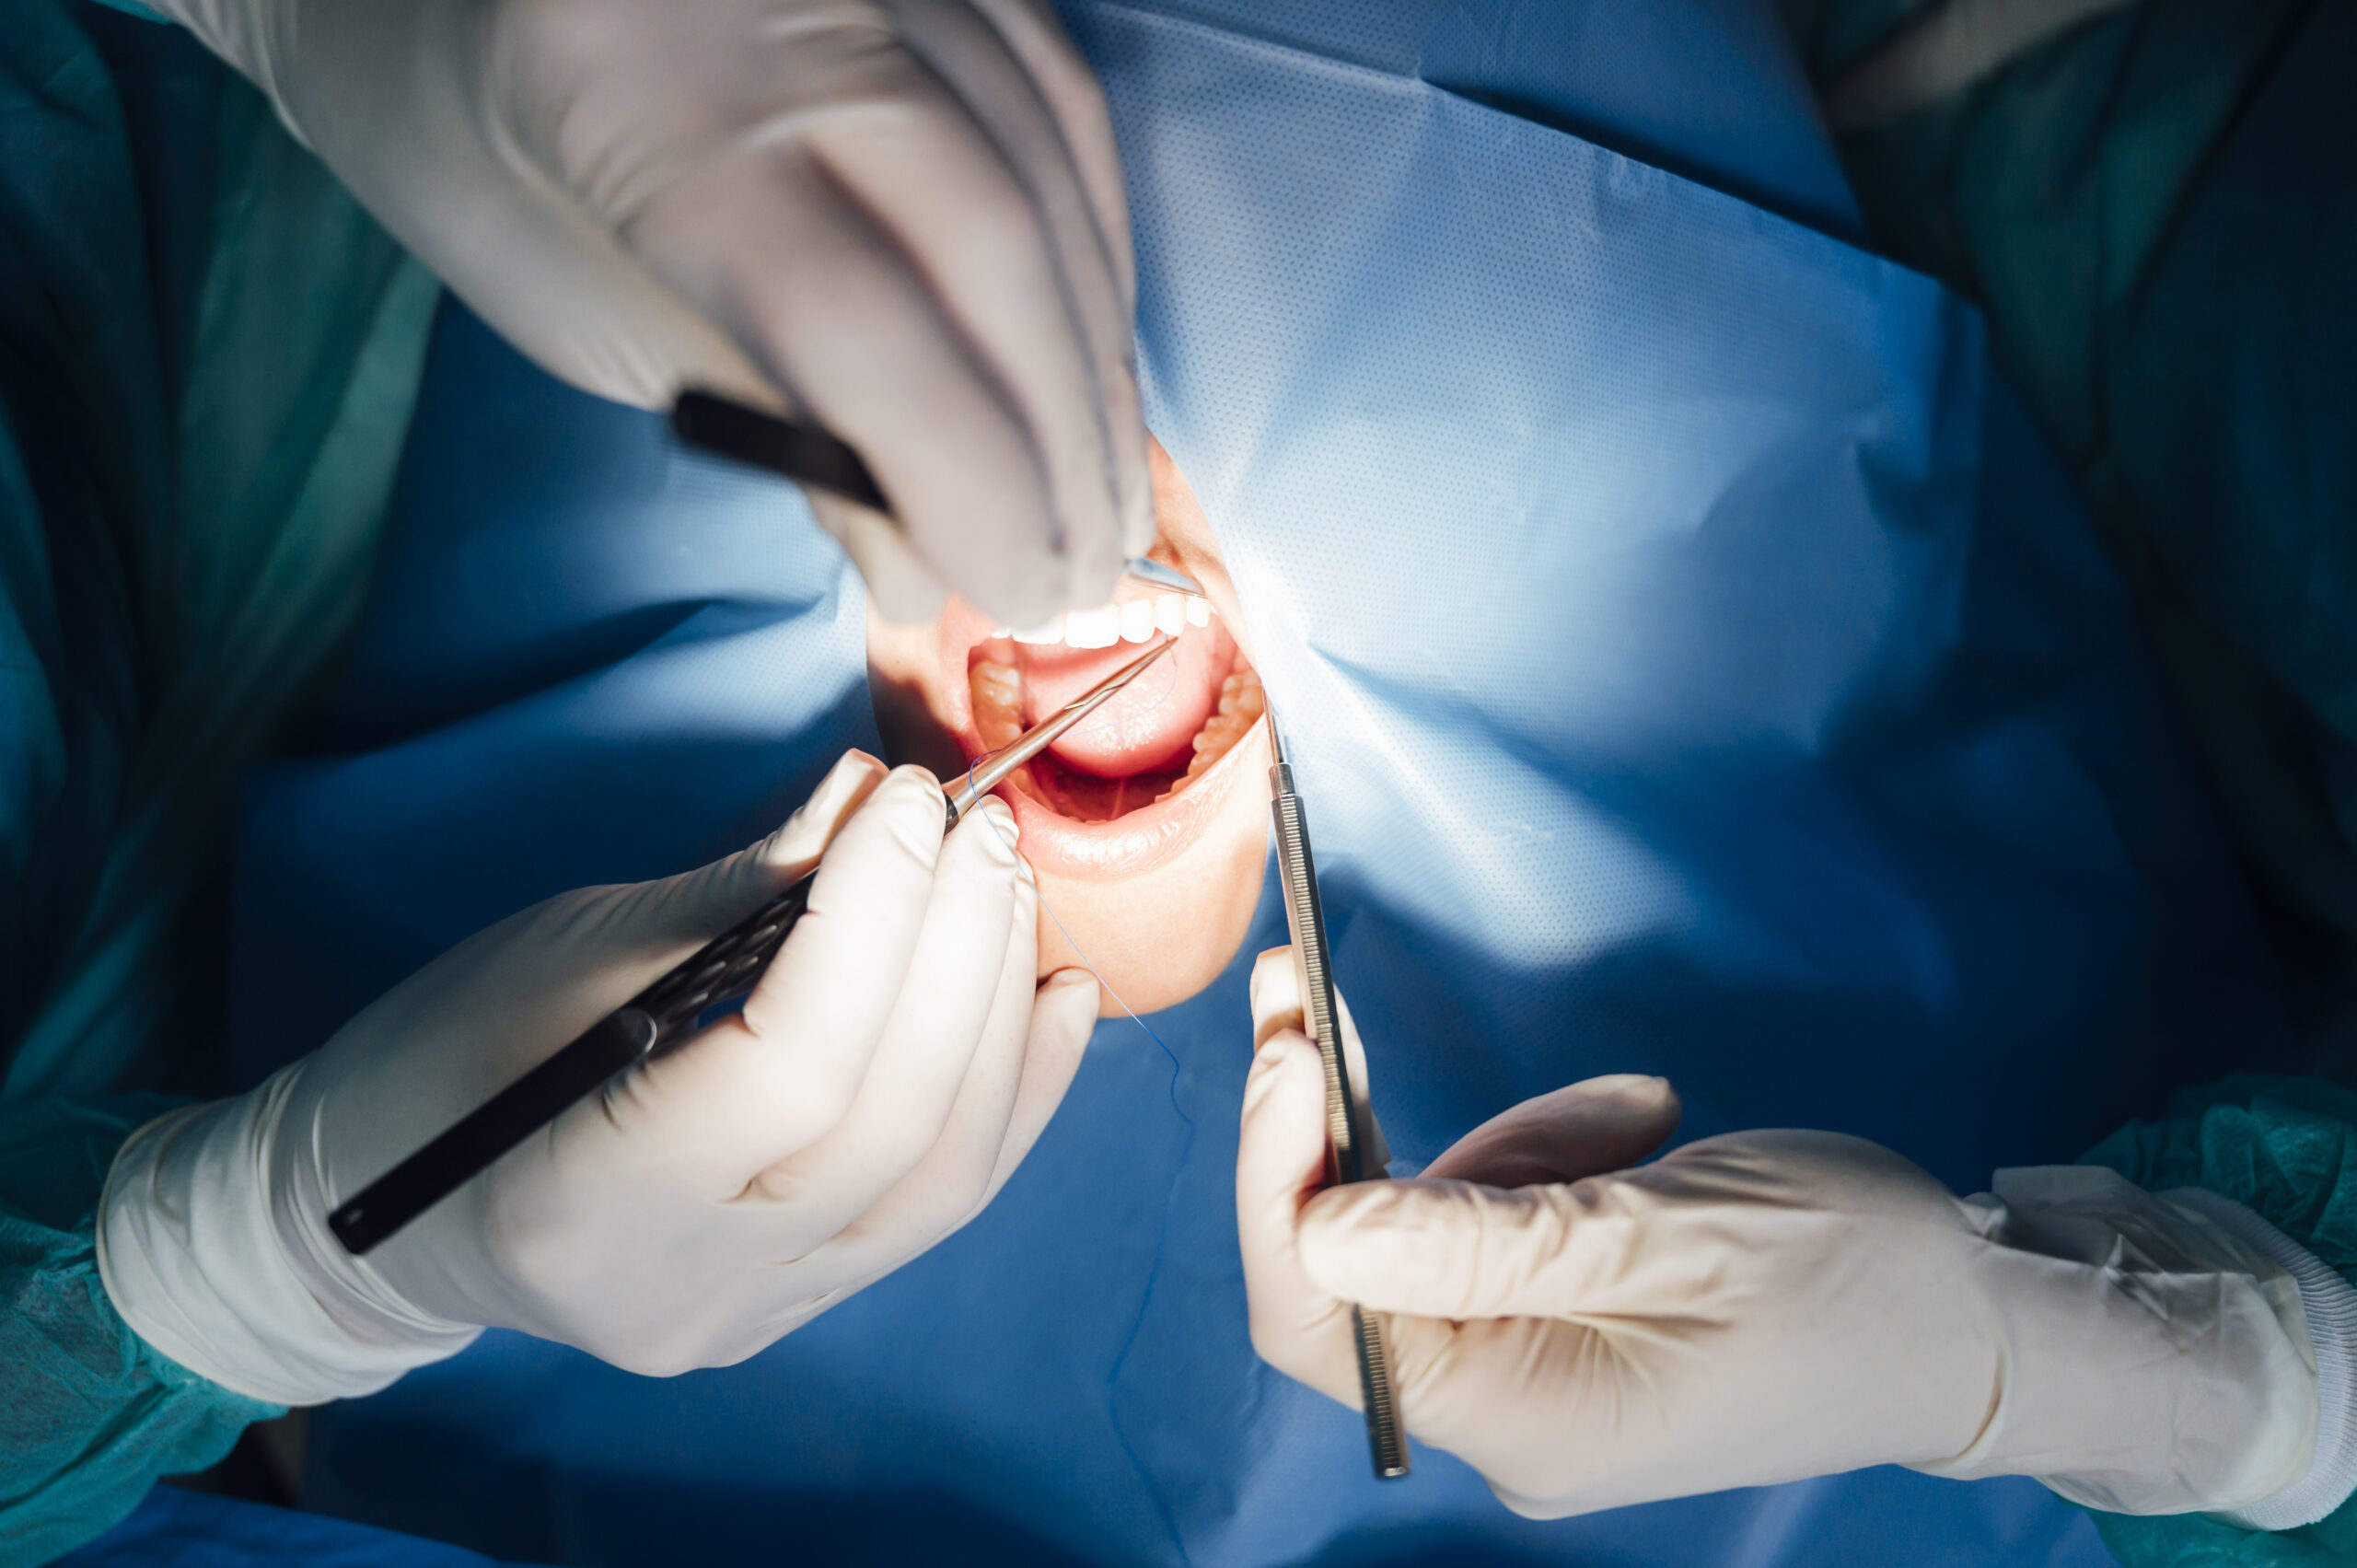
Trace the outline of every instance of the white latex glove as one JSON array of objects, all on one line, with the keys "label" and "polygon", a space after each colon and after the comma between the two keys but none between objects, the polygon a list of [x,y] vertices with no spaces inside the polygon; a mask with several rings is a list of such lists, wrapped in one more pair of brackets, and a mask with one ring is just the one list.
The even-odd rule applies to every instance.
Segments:
[{"label": "white latex glove", "polygon": [[1150,492],[1132,353],[1132,261],[1123,188],[1101,91],[1043,0],[156,0],[273,98],[284,120],[392,233],[519,348],[557,377],[617,401],[660,407],[691,385],[815,420],[864,454],[904,530],[850,503],[813,493],[813,507],[852,554],[891,619],[922,619],[937,608],[943,581],[1017,626],[1109,599],[1123,558],[1151,542]]},{"label": "white latex glove", "polygon": [[[1263,956],[1254,981],[1256,1061],[1248,1084],[1237,1181],[1254,1344],[1278,1368],[1353,1406],[1359,1387],[1346,1303],[1382,1315],[1405,1424],[1419,1437],[1468,1459],[1515,1512],[1548,1517],[1898,1461],[1949,1477],[2033,1474],[2076,1502],[2131,1514],[2234,1509],[2274,1498],[2319,1518],[2350,1492],[2346,1455],[2315,1497],[2294,1498],[2320,1451],[2319,1393],[2299,1283],[2252,1240],[2261,1231],[2321,1275],[2316,1299],[2348,1304],[2350,1287],[2253,1215],[2207,1193],[2168,1202],[2092,1167],[2000,1172],[1997,1195],[1958,1200],[1922,1169],[1871,1143],[1827,1132],[1766,1132],[1706,1139],[1631,1169],[1676,1130],[1679,1105],[1666,1081],[1631,1075],[1594,1079],[1520,1105],[1469,1134],[1414,1179],[1322,1191],[1323,1074],[1300,1026],[1288,949]],[[2328,1444],[2347,1447],[2345,1353]],[[2305,1521],[2277,1507],[2248,1521],[2270,1528]]]},{"label": "white latex glove", "polygon": [[[658,1375],[739,1361],[951,1233],[985,1204],[1030,1147],[1066,1088],[1096,1018],[1097,986],[1086,971],[1062,970],[1034,991],[1036,891],[1016,861],[1012,817],[986,807],[944,839],[942,795],[928,774],[851,753],[780,832],[742,854],[667,881],[580,890],[553,899],[470,938],[368,1006],[323,1048],[242,1098],[176,1112],[136,1132],[114,1161],[103,1205],[99,1255],[110,1298],[141,1337],[192,1370],[252,1397],[295,1404],[366,1392],[498,1325],[570,1343],[624,1368]],[[805,872],[826,851],[807,912],[743,1008],[575,1107],[362,1260],[345,1254],[324,1223],[333,1208]]]}]

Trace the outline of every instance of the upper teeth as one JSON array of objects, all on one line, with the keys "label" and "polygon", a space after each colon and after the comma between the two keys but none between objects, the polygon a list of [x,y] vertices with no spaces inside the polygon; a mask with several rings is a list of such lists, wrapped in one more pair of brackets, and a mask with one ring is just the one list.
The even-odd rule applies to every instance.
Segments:
[{"label": "upper teeth", "polygon": [[1096,610],[1071,612],[1039,627],[1018,630],[998,627],[992,635],[1031,645],[1062,645],[1078,648],[1102,648],[1122,641],[1144,644],[1159,631],[1175,636],[1188,625],[1208,626],[1213,613],[1207,599],[1167,592]]}]

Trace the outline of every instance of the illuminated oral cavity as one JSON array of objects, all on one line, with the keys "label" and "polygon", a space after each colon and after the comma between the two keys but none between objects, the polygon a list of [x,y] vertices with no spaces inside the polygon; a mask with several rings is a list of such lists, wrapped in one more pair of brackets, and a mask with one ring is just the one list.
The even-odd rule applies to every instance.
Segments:
[{"label": "illuminated oral cavity", "polygon": [[1131,623],[1107,641],[1094,624],[1084,625],[1075,640],[1050,642],[1036,632],[1020,640],[1004,631],[974,646],[969,656],[970,694],[976,733],[987,749],[1004,748],[1031,725],[1065,705],[1136,656],[1135,645],[1167,633],[1173,619],[1186,628],[1173,651],[1013,777],[1015,785],[1057,814],[1084,822],[1104,822],[1184,794],[1243,738],[1265,708],[1259,677],[1218,621],[1141,599],[1096,615],[1124,613]]}]

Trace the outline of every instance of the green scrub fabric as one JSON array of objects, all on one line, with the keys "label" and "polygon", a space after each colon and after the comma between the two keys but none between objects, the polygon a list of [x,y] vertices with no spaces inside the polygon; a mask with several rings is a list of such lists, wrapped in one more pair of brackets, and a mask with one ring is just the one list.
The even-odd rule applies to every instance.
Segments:
[{"label": "green scrub fabric", "polygon": [[93,1212],[114,1151],[129,1132],[175,1102],[161,1096],[124,1096],[70,1100],[61,1097],[0,1106],[0,1563],[14,1568],[44,1562],[101,1533],[134,1510],[158,1476],[202,1469],[225,1455],[247,1423],[281,1413],[281,1408],[244,1398],[200,1377],[156,1352],[125,1327],[106,1298],[94,1256]]},{"label": "green scrub fabric", "polygon": [[[2324,931],[2317,965],[2337,978],[2357,925],[2357,122],[2348,68],[2357,58],[2357,6],[2341,0],[2146,0],[2049,40],[1969,87],[1892,123],[1840,137],[1839,147],[1877,246],[1984,306],[1994,355],[2066,455],[2111,542],[2240,838],[2275,890]],[[1813,76],[1823,88],[1873,52],[1928,0],[1782,0]],[[2329,1064],[2347,1078],[2352,1054],[2344,1044]]]},{"label": "green scrub fabric", "polygon": [[123,1517],[158,1475],[204,1467],[271,1408],[205,1382],[138,1342],[110,1307],[96,1272],[92,1222],[108,1163],[128,1132],[172,1102],[154,1092],[204,1093],[215,1086],[224,993],[224,900],[237,772],[292,725],[355,615],[412,403],[437,287],[281,128],[264,101],[177,29],[77,0],[0,0],[0,1568],[45,1561]]},{"label": "green scrub fabric", "polygon": [[[2345,80],[2357,53],[2357,6],[2331,0],[2146,0],[2051,37],[1944,99],[1839,141],[1875,243],[1984,306],[1994,355],[2067,456],[2128,579],[2143,624],[2204,752],[2210,774],[2254,868],[2289,912],[2284,952],[2310,982],[2316,1068],[2328,1078],[2352,1075],[2350,965],[2357,923],[2357,99]],[[2165,1122],[2131,1126],[2088,1156],[2152,1189],[2195,1184],[2245,1202],[2343,1273],[2357,1275],[2357,1097],[2318,1080],[2239,1078],[2181,1097]],[[2357,1562],[2357,1504],[2312,1527],[2268,1535],[2200,1516],[2096,1519],[2125,1568]],[[1783,0],[1811,75],[1823,91],[1929,10],[1929,0]]]}]

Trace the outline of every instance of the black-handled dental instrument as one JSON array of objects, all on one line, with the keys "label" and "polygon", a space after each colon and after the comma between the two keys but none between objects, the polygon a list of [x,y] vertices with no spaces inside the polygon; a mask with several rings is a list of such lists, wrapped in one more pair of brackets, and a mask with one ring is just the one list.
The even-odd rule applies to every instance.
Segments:
[{"label": "black-handled dental instrument", "polygon": [[890,506],[858,450],[830,434],[705,391],[691,389],[679,393],[671,411],[672,431],[683,444],[768,470],[804,485],[824,489],[889,517]]},{"label": "black-handled dental instrument", "polygon": [[[364,1256],[571,1107],[637,1063],[665,1054],[691,1036],[698,1017],[708,1008],[749,993],[806,909],[815,868],[430,1142],[331,1213],[329,1228],[350,1254]],[[1176,645],[1167,638],[955,780],[945,790],[945,833],[1019,767],[1064,735]]]},{"label": "black-handled dental instrument", "polygon": [[[671,431],[683,445],[768,471],[805,486],[826,490],[889,517],[895,514],[862,456],[855,448],[828,432],[705,391],[690,389],[677,396],[670,416]],[[1146,557],[1132,557],[1126,562],[1127,575],[1157,587],[1198,598],[1205,597],[1197,579]]]},{"label": "black-handled dental instrument", "polygon": [[[1382,1177],[1381,1167],[1369,1168],[1369,1143],[1341,1028],[1341,1012],[1329,966],[1329,951],[1303,805],[1296,790],[1273,708],[1267,714],[1272,754],[1271,807],[1281,878],[1306,1026],[1320,1054],[1327,1087],[1329,1178],[1337,1185]],[[1411,1458],[1399,1413],[1388,1354],[1379,1320],[1353,1303],[1351,1309],[1365,1423],[1374,1471],[1378,1480],[1400,1479],[1411,1471]]]}]

